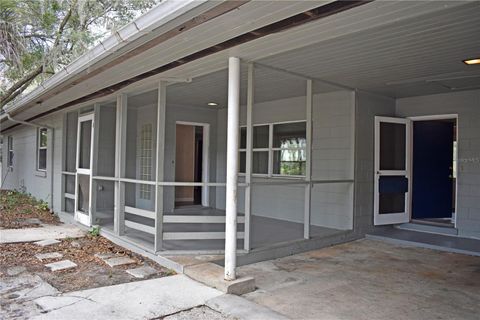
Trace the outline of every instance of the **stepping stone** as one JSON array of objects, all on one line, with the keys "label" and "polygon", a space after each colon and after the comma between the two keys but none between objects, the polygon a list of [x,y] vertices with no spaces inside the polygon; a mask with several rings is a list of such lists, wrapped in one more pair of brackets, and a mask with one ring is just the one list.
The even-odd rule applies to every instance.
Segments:
[{"label": "stepping stone", "polygon": [[57,252],[52,252],[50,253],[38,254],[34,256],[41,261],[48,259],[53,259],[62,258],[63,256],[61,253]]},{"label": "stepping stone", "polygon": [[105,259],[103,260],[105,263],[111,267],[119,266],[124,265],[135,263],[136,261],[127,257],[113,257],[115,258]]},{"label": "stepping stone", "polygon": [[51,270],[49,271],[58,271],[65,270],[73,268],[74,268],[78,265],[73,262],[69,260],[64,260],[56,262],[47,264],[45,266]]},{"label": "stepping stone", "polygon": [[114,254],[110,253],[98,253],[94,255],[96,257],[104,261],[107,259],[115,257],[114,256]]},{"label": "stepping stone", "polygon": [[42,224],[42,221],[40,219],[36,218],[28,218],[30,219],[26,219],[25,222],[31,224]]},{"label": "stepping stone", "polygon": [[43,247],[46,246],[47,246],[55,244],[60,243],[60,241],[55,239],[46,239],[48,240],[43,240],[35,242],[33,243]]},{"label": "stepping stone", "polygon": [[125,271],[136,278],[145,278],[157,273],[157,270],[151,267],[147,266],[137,267],[139,268],[129,269]]},{"label": "stepping stone", "polygon": [[27,270],[26,269],[26,268],[22,266],[15,266],[7,269],[7,275],[11,276],[15,276]]}]

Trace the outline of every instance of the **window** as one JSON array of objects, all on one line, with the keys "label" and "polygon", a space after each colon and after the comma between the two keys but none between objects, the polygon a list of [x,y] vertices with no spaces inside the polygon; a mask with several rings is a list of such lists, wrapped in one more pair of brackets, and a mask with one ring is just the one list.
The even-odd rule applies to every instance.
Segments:
[{"label": "window", "polygon": [[[271,176],[304,176],[306,165],[306,121],[300,122],[278,123],[263,125],[257,125],[253,127],[252,170],[252,174]],[[240,173],[244,173],[246,169],[246,127],[242,127],[240,134]]]},{"label": "window", "polygon": [[37,170],[40,171],[46,171],[47,155],[47,129],[45,128],[39,128],[37,132]]},{"label": "window", "polygon": [[8,136],[7,141],[7,146],[8,148],[7,153],[8,151],[7,159],[7,163],[8,167],[13,167],[14,152],[13,149],[13,138],[12,136]]},{"label": "window", "polygon": [[[152,154],[153,150],[152,147],[153,137],[152,124],[148,123],[143,125],[141,130],[140,143],[140,180],[150,180],[152,172]],[[140,187],[140,198],[146,200],[151,200],[151,185],[142,184]]]}]

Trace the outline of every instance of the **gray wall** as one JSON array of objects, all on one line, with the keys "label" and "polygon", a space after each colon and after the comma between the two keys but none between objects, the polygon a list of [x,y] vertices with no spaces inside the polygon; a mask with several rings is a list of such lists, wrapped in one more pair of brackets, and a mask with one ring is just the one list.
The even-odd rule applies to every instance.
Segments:
[{"label": "gray wall", "polygon": [[458,164],[457,227],[460,235],[480,238],[480,90],[469,91],[398,99],[396,105],[396,115],[400,117],[447,114],[458,114]]},{"label": "gray wall", "polygon": [[[2,148],[4,163],[2,167],[2,179],[6,178],[2,188],[7,189],[23,189],[38,199],[46,201],[51,205],[51,179],[53,173],[54,177],[53,207],[57,212],[61,207],[60,191],[61,183],[61,174],[63,116],[61,115],[55,115],[44,119],[37,122],[54,128],[54,138],[51,130],[48,131],[47,154],[47,172],[40,172],[36,170],[36,157],[37,129],[33,127],[23,125],[10,130],[4,134],[4,147]],[[11,135],[13,137],[14,155],[14,162],[13,171],[8,171],[7,162],[7,137]],[[52,174],[52,152],[53,151],[54,162]]]},{"label": "gray wall", "polygon": [[[313,114],[312,163],[312,179],[321,180],[353,179],[353,138],[354,96],[352,92],[340,91],[326,94],[319,94],[314,96]],[[342,229],[352,229],[353,220],[352,210],[353,184],[340,184],[316,185],[312,190],[312,206],[311,221],[313,225]],[[303,223],[305,189],[303,185],[261,186],[252,186],[252,212],[256,215],[295,222]],[[305,97],[290,98],[254,104],[253,115],[253,123],[258,124],[302,120],[306,119]],[[227,112],[223,108],[218,114],[218,133],[217,176],[219,181],[225,181],[226,143],[226,130]],[[218,188],[217,193],[217,208],[225,209],[225,190]],[[238,195],[238,208],[240,212],[244,212],[244,189],[240,187]],[[264,182],[269,180],[282,181],[292,181],[287,179],[275,178],[253,177],[253,181]],[[240,115],[241,126],[246,123],[246,107],[242,105]]]},{"label": "gray wall", "polygon": [[355,231],[359,233],[363,233],[367,232],[373,228],[373,202],[374,197],[373,193],[374,187],[374,120],[375,116],[395,116],[395,100],[383,96],[375,95],[363,92],[357,92],[357,104],[356,109],[355,132],[356,137],[355,146],[355,182],[354,225]]}]

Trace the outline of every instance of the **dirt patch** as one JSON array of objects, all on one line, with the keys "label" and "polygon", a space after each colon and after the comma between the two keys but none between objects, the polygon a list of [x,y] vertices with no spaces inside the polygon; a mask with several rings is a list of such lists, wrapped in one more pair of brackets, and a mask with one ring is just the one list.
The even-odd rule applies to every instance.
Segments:
[{"label": "dirt patch", "polygon": [[17,191],[7,190],[0,190],[0,229],[15,229],[37,227],[41,224],[46,224],[57,225],[61,223],[57,216],[51,213],[46,202],[34,198],[27,194],[21,193]]},{"label": "dirt patch", "polygon": [[[75,239],[63,239],[60,243],[44,247],[29,243],[0,244],[0,277],[7,277],[7,269],[20,266],[25,267],[28,273],[36,274],[60,291],[65,292],[112,285],[139,280],[128,274],[125,270],[145,265],[155,269],[159,272],[149,278],[156,278],[175,274],[170,270],[162,267],[153,261],[114,244],[101,236],[89,235],[83,238]],[[135,260],[133,264],[111,268],[100,259],[95,257],[95,253],[111,253],[118,257],[127,256]],[[51,272],[43,264],[68,259],[76,263],[77,267],[70,270]],[[63,258],[40,261],[36,258],[35,254],[57,252],[62,254]]]}]

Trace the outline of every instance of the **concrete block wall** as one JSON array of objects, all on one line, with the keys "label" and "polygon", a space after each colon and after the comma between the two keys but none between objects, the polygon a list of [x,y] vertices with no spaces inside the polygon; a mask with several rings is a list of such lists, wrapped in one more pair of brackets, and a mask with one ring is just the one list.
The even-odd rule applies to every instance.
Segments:
[{"label": "concrete block wall", "polygon": [[[354,97],[352,92],[340,91],[326,94],[320,94],[314,95],[313,113],[312,164],[312,178],[318,180],[353,179],[353,139]],[[352,208],[353,198],[353,184],[330,184],[326,185],[316,185],[312,190],[312,212],[311,223],[315,225],[339,229],[351,229],[353,222]],[[256,215],[300,223],[304,222],[304,204],[305,190],[303,185],[263,186],[257,186],[252,187],[252,212]],[[253,124],[261,124],[288,121],[299,121],[306,120],[306,101],[304,96],[285,99],[256,103],[253,110]],[[218,114],[219,132],[218,136],[217,175],[219,181],[225,181],[226,143],[226,128],[227,112],[223,108]],[[217,208],[225,209],[225,190],[218,188],[217,193]],[[238,208],[239,212],[244,212],[244,190],[240,187],[238,195]],[[292,181],[284,178],[269,178],[253,176],[253,181],[264,182],[268,180],[283,181]],[[240,114],[241,125],[246,125],[246,106],[242,106]]]},{"label": "concrete block wall", "polygon": [[[38,120],[37,123],[46,125],[54,128],[54,136],[51,130],[48,131],[47,144],[47,168],[46,172],[37,171],[36,166],[36,162],[37,128],[23,125],[14,128],[4,133],[4,147],[2,148],[4,163],[2,167],[2,179],[5,178],[3,189],[15,189],[19,190],[23,189],[28,193],[32,194],[35,198],[47,201],[54,211],[59,211],[61,208],[60,189],[61,185],[62,155],[63,116],[59,114],[50,117]],[[12,135],[14,152],[13,170],[11,172],[7,165],[7,137]],[[52,174],[53,176],[53,204],[51,199]],[[52,158],[53,156],[54,162],[52,168]]]},{"label": "concrete block wall", "polygon": [[[354,115],[355,97],[354,92],[343,91],[314,95],[312,115],[312,180],[354,180]],[[312,187],[311,215],[311,224],[313,225],[345,230],[353,228],[353,183],[340,183],[336,184],[317,184]]]},{"label": "concrete block wall", "polygon": [[480,90],[471,90],[473,91],[454,92],[450,93],[398,99],[396,102],[396,116],[403,117],[448,114],[458,114],[458,158],[457,221],[457,227],[459,235],[480,238]]},{"label": "concrete block wall", "polygon": [[373,229],[374,175],[374,120],[375,116],[395,116],[395,100],[387,97],[372,94],[361,91],[356,94],[357,102],[356,100],[355,134],[356,138],[355,143],[355,192],[354,215],[354,228],[355,232],[362,234]]}]

